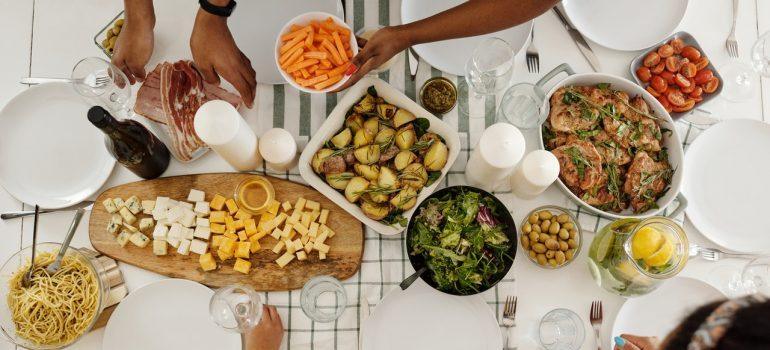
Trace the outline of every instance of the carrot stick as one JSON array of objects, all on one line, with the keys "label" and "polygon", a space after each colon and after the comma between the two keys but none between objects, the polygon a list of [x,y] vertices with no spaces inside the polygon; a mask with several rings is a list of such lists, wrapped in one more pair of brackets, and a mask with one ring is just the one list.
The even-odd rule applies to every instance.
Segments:
[{"label": "carrot stick", "polygon": [[[322,59],[321,61],[320,59],[320,64],[323,68],[330,69],[333,67],[332,63],[328,59]],[[325,51],[324,53],[326,53]]]},{"label": "carrot stick", "polygon": [[312,30],[310,30],[308,35],[307,36],[305,40],[305,45],[307,46],[311,46],[313,43],[314,31]]},{"label": "carrot stick", "polygon": [[[291,32],[282,36],[281,37],[281,41],[287,41],[292,39],[298,36],[303,36],[303,37],[307,35],[307,27],[299,27],[299,29],[294,30],[292,26]],[[304,36],[303,34],[304,31]]]},{"label": "carrot stick", "polygon": [[302,86],[310,86],[324,81],[328,79],[328,76],[324,74],[325,75],[316,76],[316,77],[301,81],[297,82]]},{"label": "carrot stick", "polygon": [[280,48],[279,53],[283,54],[285,52],[290,51],[293,47],[299,43],[303,43],[303,41],[307,35],[307,31],[302,31],[301,34],[295,37],[289,41]]},{"label": "carrot stick", "polygon": [[314,84],[314,89],[321,90],[332,85],[333,85],[341,80],[343,76],[342,75],[339,75],[331,77],[330,78],[322,82],[315,85]]},{"label": "carrot stick", "polygon": [[349,63],[346,63],[342,65],[333,69],[328,72],[329,76],[341,75],[342,74],[346,71],[349,65]]},{"label": "carrot stick", "polygon": [[307,72],[311,74],[313,74],[319,67],[319,65],[314,65],[312,66],[307,68]]},{"label": "carrot stick", "polygon": [[312,51],[304,53],[304,57],[307,58],[312,58],[322,60],[327,59],[328,55],[326,52],[315,51]]},{"label": "carrot stick", "polygon": [[290,66],[286,69],[287,73],[292,73],[306,67],[308,67],[318,63],[319,61],[315,59],[308,59],[296,63]]},{"label": "carrot stick", "polygon": [[300,70],[302,77],[306,79],[310,78],[311,75],[310,74],[305,68],[300,69]]},{"label": "carrot stick", "polygon": [[287,61],[297,55],[298,50],[300,55],[305,51],[302,47],[298,47],[281,55],[279,59],[279,64],[282,65]]},{"label": "carrot stick", "polygon": [[322,43],[322,47],[326,48],[328,51],[332,56],[332,60],[333,60],[335,64],[340,65],[344,63],[341,58],[339,52],[337,52],[336,48],[332,45],[330,41],[326,40],[325,39]]},{"label": "carrot stick", "polygon": [[345,52],[345,49],[340,38],[339,34],[336,31],[332,33],[332,36],[336,45],[336,48],[338,51],[342,61],[344,62],[348,61],[348,58]]},{"label": "carrot stick", "polygon": [[333,37],[329,34],[319,34],[321,33],[314,35],[314,42],[319,42],[319,43],[325,40],[333,41]]},{"label": "carrot stick", "polygon": [[315,75],[318,76],[322,75],[327,74],[329,70],[325,69],[318,69],[315,71]]}]

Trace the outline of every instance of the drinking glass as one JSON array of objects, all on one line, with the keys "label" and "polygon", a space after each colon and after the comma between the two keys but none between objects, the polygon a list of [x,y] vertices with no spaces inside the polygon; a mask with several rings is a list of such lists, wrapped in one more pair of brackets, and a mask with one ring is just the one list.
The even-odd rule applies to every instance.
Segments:
[{"label": "drinking glass", "polygon": [[763,294],[766,296],[770,296],[770,257],[762,257],[753,260],[742,270],[741,279],[745,294],[753,294],[758,293]]},{"label": "drinking glass", "polygon": [[218,325],[226,330],[238,333],[244,333],[258,325],[261,319],[263,310],[263,304],[260,297],[254,289],[248,286],[240,284],[236,284],[223,287],[217,290],[210,300],[209,309],[212,320]]},{"label": "drinking glass", "polygon": [[723,85],[722,96],[729,101],[738,102],[746,101],[752,97],[754,90],[759,87],[759,76],[770,77],[770,30],[759,37],[753,46],[750,54],[751,60],[751,64],[749,64],[735,60],[720,68],[720,72],[724,79]]},{"label": "drinking glass", "polygon": [[580,348],[585,338],[585,331],[582,319],[574,312],[570,310],[559,308],[551,311],[542,318],[539,327],[539,340],[542,346],[549,350],[576,350]]},{"label": "drinking glass", "polygon": [[497,112],[497,121],[510,123],[522,130],[527,130],[539,127],[542,121],[540,108],[544,98],[537,93],[535,85],[528,83],[519,83],[508,88],[501,99],[500,105]]},{"label": "drinking glass", "polygon": [[344,288],[338,280],[330,276],[318,276],[308,280],[301,291],[300,302],[303,312],[311,319],[318,322],[330,322],[335,320],[341,316],[347,305],[347,296]]},{"label": "drinking glass", "polygon": [[[514,52],[510,45],[505,41],[499,38],[492,37],[484,40],[475,48],[471,56],[466,63],[465,68],[465,79],[468,85],[473,100],[480,101],[484,97],[490,97],[494,98],[497,93],[507,88],[510,82],[513,70],[514,62]],[[469,112],[471,102],[461,108],[463,114],[471,116]]]},{"label": "drinking glass", "polygon": [[71,73],[72,84],[76,92],[82,96],[89,104],[101,106],[121,118],[127,118],[132,114],[129,102],[131,95],[131,87],[125,74],[118,68],[102,58],[94,57],[87,57],[78,62],[74,67]]}]

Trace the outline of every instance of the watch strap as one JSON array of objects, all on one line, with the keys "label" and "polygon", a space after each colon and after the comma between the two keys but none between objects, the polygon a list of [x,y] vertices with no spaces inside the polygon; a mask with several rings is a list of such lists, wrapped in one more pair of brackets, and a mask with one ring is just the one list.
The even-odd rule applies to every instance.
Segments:
[{"label": "watch strap", "polygon": [[236,5],[236,0],[230,0],[226,6],[219,6],[212,4],[207,0],[199,0],[200,7],[205,11],[214,15],[222,17],[229,17],[232,13]]}]

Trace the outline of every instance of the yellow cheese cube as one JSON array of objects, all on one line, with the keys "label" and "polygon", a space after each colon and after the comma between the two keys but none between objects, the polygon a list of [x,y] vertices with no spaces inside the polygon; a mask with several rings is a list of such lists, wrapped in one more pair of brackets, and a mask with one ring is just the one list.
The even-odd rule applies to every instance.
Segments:
[{"label": "yellow cheese cube", "polygon": [[282,268],[284,267],[296,257],[293,253],[289,253],[287,252],[276,260],[276,263]]},{"label": "yellow cheese cube", "polygon": [[237,241],[239,238],[237,234],[228,231],[224,233],[224,236],[234,241]]},{"label": "yellow cheese cube", "polygon": [[237,245],[237,241],[234,239],[229,238],[231,237],[224,237],[222,241],[218,249],[218,250],[232,254],[234,253]]},{"label": "yellow cheese cube", "polygon": [[306,200],[305,208],[311,211],[316,211],[320,210],[320,204],[317,202],[310,200]]},{"label": "yellow cheese cube", "polygon": [[211,239],[211,245],[212,249],[216,249],[221,245],[222,241],[225,237],[226,236],[220,235],[213,235]]},{"label": "yellow cheese cube", "polygon": [[265,231],[258,231],[257,233],[250,237],[255,237],[254,239],[258,240],[266,236],[267,236],[268,233]]},{"label": "yellow cheese cube", "polygon": [[216,269],[217,265],[211,253],[205,253],[205,254],[199,256],[199,263],[203,271],[211,271]]},{"label": "yellow cheese cube", "polygon": [[311,238],[309,235],[305,235],[300,238],[300,239],[303,245],[309,242]]},{"label": "yellow cheese cube", "polygon": [[297,250],[295,246],[292,241],[288,240],[285,240],[284,243],[285,248],[287,252],[289,252],[293,254]]},{"label": "yellow cheese cube", "polygon": [[308,235],[311,237],[317,237],[318,235],[319,228],[319,224],[315,222],[312,222],[310,226],[309,233]]},{"label": "yellow cheese cube", "polygon": [[239,219],[234,221],[234,226],[236,230],[240,230],[244,229],[245,226],[244,221]]},{"label": "yellow cheese cube", "polygon": [[321,243],[315,242],[313,245],[313,249],[314,249],[325,254],[329,252],[330,247],[327,245],[323,243]]},{"label": "yellow cheese cube", "polygon": [[276,214],[274,214],[266,212],[260,216],[260,219],[259,224],[268,223],[272,220],[278,215]]},{"label": "yellow cheese cube", "polygon": [[244,231],[245,229],[247,235],[250,236],[254,235],[258,232],[256,223],[254,219],[249,218],[244,220]]},{"label": "yellow cheese cube", "polygon": [[241,241],[247,241],[248,239],[248,235],[242,230],[237,232],[238,238]]},{"label": "yellow cheese cube", "polygon": [[251,266],[251,262],[246,260],[240,259],[236,259],[233,269],[244,274],[248,274],[250,270]]},{"label": "yellow cheese cube", "polygon": [[217,252],[217,254],[219,258],[221,261],[225,261],[233,257],[233,253],[231,252],[224,251],[220,249],[218,249]]},{"label": "yellow cheese cube", "polygon": [[320,215],[318,219],[318,222],[322,224],[326,224],[327,218],[328,220],[329,211],[326,209],[322,209],[320,213]]},{"label": "yellow cheese cube", "polygon": [[327,234],[328,238],[332,238],[334,235],[335,234],[333,230],[331,230],[328,226],[324,225],[321,225],[320,227],[320,231],[323,232],[327,232]]},{"label": "yellow cheese cube", "polygon": [[320,215],[320,211],[315,210],[310,213],[310,221],[311,223],[316,221]]},{"label": "yellow cheese cube", "polygon": [[296,207],[290,218],[286,220],[288,221],[287,222],[295,223],[299,223],[299,222],[301,218],[302,212],[297,210],[296,211]]},{"label": "yellow cheese cube", "polygon": [[282,230],[275,228],[270,235],[277,240],[280,240],[282,234]]},{"label": "yellow cheese cube", "polygon": [[268,206],[267,211],[268,212],[273,214],[277,214],[279,210],[281,203],[273,199]]},{"label": "yellow cheese cube", "polygon": [[251,242],[237,242],[237,247],[234,254],[236,258],[243,258],[248,259],[250,255]]},{"label": "yellow cheese cube", "polygon": [[322,252],[319,252],[319,260],[325,260],[326,258],[326,254]]},{"label": "yellow cheese cube", "polygon": [[251,253],[255,253],[261,249],[261,245],[259,244],[258,239],[255,239],[256,236],[251,236],[249,239],[249,243],[251,243],[250,247],[250,251]]},{"label": "yellow cheese cube", "polygon": [[225,225],[228,231],[236,231],[235,222],[235,221],[231,216],[227,215],[225,218],[224,223],[225,221]]},{"label": "yellow cheese cube", "polygon": [[297,251],[304,249],[304,245],[301,241],[300,239],[297,239],[292,242],[294,247],[294,250]]},{"label": "yellow cheese cube", "polygon": [[285,245],[284,241],[280,241],[280,239],[273,248],[272,251],[277,254],[279,254],[281,250],[283,250],[285,246]]},{"label": "yellow cheese cube", "polygon": [[249,213],[242,209],[239,209],[237,213],[233,216],[237,219],[246,220],[246,219],[250,219],[252,218],[252,214]]},{"label": "yellow cheese cube", "polygon": [[301,197],[299,198],[298,198],[294,206],[294,210],[300,212],[303,210],[306,203],[306,199]]},{"label": "yellow cheese cube", "polygon": [[225,201],[225,204],[231,216],[238,212],[239,209],[234,199],[230,198]]},{"label": "yellow cheese cube", "polygon": [[302,261],[307,260],[307,256],[305,251],[301,250],[296,252],[297,259],[298,261]]},{"label": "yellow cheese cube", "polygon": [[226,198],[221,195],[217,193],[213,198],[210,203],[210,208],[216,211],[221,211],[225,204]]},{"label": "yellow cheese cube", "polygon": [[308,255],[313,249],[314,243],[312,242],[306,242],[304,246],[304,250]]},{"label": "yellow cheese cube", "polygon": [[282,209],[287,212],[292,209],[292,204],[287,200],[282,203]]},{"label": "yellow cheese cube", "polygon": [[284,223],[284,222],[288,216],[284,213],[280,213],[280,214],[273,219],[272,218],[271,225],[274,225],[270,228],[280,227],[279,226]]},{"label": "yellow cheese cube", "polygon": [[225,223],[225,220],[226,212],[222,211],[214,211],[210,213],[209,218],[209,222],[212,223]]},{"label": "yellow cheese cube", "polygon": [[302,226],[308,227],[310,226],[311,218],[309,213],[303,213],[301,217],[301,222]]},{"label": "yellow cheese cube", "polygon": [[309,231],[306,226],[304,226],[300,224],[296,225],[294,225],[293,228],[295,230],[302,235],[306,235],[310,232]]},{"label": "yellow cheese cube", "polygon": [[315,238],[314,242],[321,244],[323,244],[327,238],[328,236],[328,232],[326,231],[321,233]]},{"label": "yellow cheese cube", "polygon": [[289,224],[286,224],[284,227],[283,231],[281,233],[281,237],[284,238],[288,238],[293,230],[293,225]]},{"label": "yellow cheese cube", "polygon": [[221,234],[225,233],[226,229],[225,225],[217,223],[210,223],[210,230],[212,233]]}]

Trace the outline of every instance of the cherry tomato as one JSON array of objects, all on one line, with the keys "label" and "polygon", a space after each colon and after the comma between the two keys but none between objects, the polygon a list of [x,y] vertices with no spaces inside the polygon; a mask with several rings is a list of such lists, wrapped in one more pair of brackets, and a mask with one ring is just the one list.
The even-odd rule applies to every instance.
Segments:
[{"label": "cherry tomato", "polygon": [[660,73],[660,77],[664,79],[665,80],[667,84],[674,84],[675,82],[674,77],[674,73],[672,73],[668,71],[664,71]]},{"label": "cherry tomato", "polygon": [[710,62],[708,58],[704,57],[701,57],[701,59],[697,61],[696,62],[696,69],[699,71],[707,67],[709,63]]},{"label": "cherry tomato", "polygon": [[674,54],[674,50],[672,46],[667,44],[664,44],[659,47],[657,51],[658,55],[662,58],[666,58],[671,56]]},{"label": "cherry tomato", "polygon": [[665,59],[665,66],[668,71],[673,72],[678,72],[682,64],[680,59],[674,56],[671,56]]},{"label": "cherry tomato", "polygon": [[657,98],[657,97],[661,97],[661,94],[656,91],[652,86],[648,86],[645,88],[647,92],[648,92],[653,96]]},{"label": "cherry tomato", "polygon": [[696,102],[694,99],[686,99],[686,101],[680,106],[675,106],[671,109],[675,112],[685,112],[691,110],[694,106]]},{"label": "cherry tomato", "polygon": [[692,46],[687,46],[682,49],[681,54],[683,57],[687,58],[691,61],[696,62],[701,58],[701,54],[699,50]]},{"label": "cherry tomato", "polygon": [[709,93],[714,93],[717,89],[719,86],[720,82],[718,78],[716,77],[712,77],[703,87],[704,92]]},{"label": "cherry tomato", "polygon": [[696,86],[693,90],[693,91],[689,93],[689,96],[693,98],[697,98],[702,96],[703,91],[702,87],[698,86]]},{"label": "cherry tomato", "polygon": [[670,103],[665,96],[660,95],[655,98],[660,102],[663,107],[667,109],[670,108]]},{"label": "cherry tomato", "polygon": [[709,69],[706,69],[698,71],[694,78],[695,82],[700,85],[701,84],[705,84],[710,81],[713,76],[713,72]]},{"label": "cherry tomato", "polygon": [[671,45],[673,49],[675,54],[680,54],[685,46],[685,43],[679,38],[673,38],[669,43],[669,45]]},{"label": "cherry tomato", "polygon": [[644,67],[640,67],[636,70],[636,74],[639,79],[643,82],[648,82],[651,78],[651,73],[650,68],[642,66]]},{"label": "cherry tomato", "polygon": [[697,103],[703,101],[703,97],[702,96],[698,96],[696,97],[692,97],[693,100]]},{"label": "cherry tomato", "polygon": [[693,77],[697,74],[697,70],[698,70],[695,64],[693,63],[689,62],[681,66],[680,73],[683,75],[688,78],[692,78]]},{"label": "cherry tomato", "polygon": [[659,63],[660,63],[661,59],[658,53],[653,51],[646,55],[643,61],[643,65],[646,67],[651,67],[655,66]]},{"label": "cherry tomato", "polygon": [[661,62],[658,64],[652,68],[651,67],[651,72],[654,74],[659,74],[665,70],[665,63],[663,62]]},{"label": "cherry tomato", "polygon": [[664,93],[667,89],[667,85],[668,85],[664,79],[659,76],[653,76],[649,85],[659,93]]},{"label": "cherry tomato", "polygon": [[692,85],[689,79],[685,77],[682,74],[678,73],[673,78],[675,83],[684,90],[686,88],[690,88]]},{"label": "cherry tomato", "polygon": [[686,101],[684,95],[680,90],[676,89],[669,89],[666,94],[666,96],[669,102],[674,106],[678,107],[684,105]]}]

